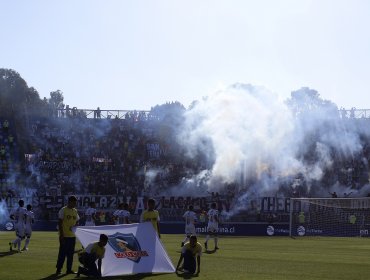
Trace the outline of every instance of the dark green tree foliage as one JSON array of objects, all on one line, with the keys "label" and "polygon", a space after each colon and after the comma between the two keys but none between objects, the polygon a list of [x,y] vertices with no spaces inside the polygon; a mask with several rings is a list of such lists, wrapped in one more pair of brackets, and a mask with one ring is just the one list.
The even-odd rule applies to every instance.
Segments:
[{"label": "dark green tree foliage", "polygon": [[58,117],[58,109],[63,109],[64,107],[64,102],[63,104],[64,99],[62,91],[58,90],[51,92],[50,93],[50,98],[46,101],[48,101],[49,108],[52,116]]},{"label": "dark green tree foliage", "polygon": [[325,116],[325,118],[337,118],[339,117],[337,105],[332,102],[328,100],[325,100],[321,98],[319,93],[315,90],[307,87],[303,87],[298,90],[291,92],[291,98],[287,100],[287,104],[295,115],[298,117],[302,115],[302,114],[322,117]]},{"label": "dark green tree foliage", "polygon": [[37,90],[32,87],[28,87],[26,81],[21,77],[19,73],[10,69],[6,69],[0,68],[0,115],[5,116],[11,116],[16,117],[17,115],[22,116],[25,114],[41,113],[45,111],[44,105],[39,96]]},{"label": "dark green tree foliage", "polygon": [[63,104],[64,99],[62,91],[58,90],[51,92],[50,93],[50,97],[48,101],[49,105],[53,108],[56,109],[60,109],[64,108],[64,102]]},{"label": "dark green tree foliage", "polygon": [[27,99],[27,91],[28,87],[26,83],[20,76],[16,71],[8,69],[0,69],[0,110],[4,113],[8,113],[16,111]]},{"label": "dark green tree foliage", "polygon": [[176,101],[175,102],[171,102],[160,105],[156,105],[155,107],[151,108],[150,112],[152,116],[155,116],[158,120],[172,122],[181,119],[185,111],[185,108],[180,102]]}]

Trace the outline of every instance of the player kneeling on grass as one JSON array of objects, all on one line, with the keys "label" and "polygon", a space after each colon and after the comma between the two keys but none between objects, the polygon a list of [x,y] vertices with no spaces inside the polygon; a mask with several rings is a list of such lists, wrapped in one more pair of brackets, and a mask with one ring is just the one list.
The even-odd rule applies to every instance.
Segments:
[{"label": "player kneeling on grass", "polygon": [[[202,248],[201,244],[197,241],[197,237],[194,235],[192,235],[189,242],[185,243],[185,244],[182,248],[181,254],[177,266],[176,271],[183,271],[184,273],[195,274],[193,273],[199,274],[200,272],[200,258],[202,254]],[[180,266],[182,261],[183,261],[183,263],[181,267]]]},{"label": "player kneeling on grass", "polygon": [[[82,253],[79,253],[79,260],[82,265],[79,266],[77,275],[79,278],[80,274],[95,277],[101,277],[101,272],[102,260],[105,254],[105,247],[108,241],[108,236],[104,234],[101,234],[98,242],[94,242],[88,245]],[[98,260],[98,268],[96,265],[96,260]]]}]

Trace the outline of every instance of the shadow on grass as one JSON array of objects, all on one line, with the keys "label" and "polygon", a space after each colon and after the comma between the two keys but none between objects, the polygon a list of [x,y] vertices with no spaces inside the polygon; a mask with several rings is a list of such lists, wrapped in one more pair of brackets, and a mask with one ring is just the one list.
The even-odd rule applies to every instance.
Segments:
[{"label": "shadow on grass", "polygon": [[[114,280],[139,280],[144,279],[147,277],[158,277],[159,280],[162,275],[167,275],[168,273],[159,274],[143,273],[144,274],[140,274],[121,276],[111,276],[103,277],[103,279]],[[86,280],[91,279],[98,279],[95,277],[90,277],[82,275],[80,277],[76,277],[76,279]],[[40,280],[48,280],[57,279],[59,278],[44,278]]]},{"label": "shadow on grass", "polygon": [[56,274],[54,273],[44,278],[39,279],[42,280],[48,280],[59,279],[64,277],[68,275],[66,274]]},{"label": "shadow on grass", "polygon": [[176,275],[180,278],[186,279],[190,279],[199,277],[199,274],[195,274],[185,273],[176,272]]},{"label": "shadow on grass", "polygon": [[5,257],[15,254],[19,253],[18,252],[14,250],[10,251],[4,252],[0,252],[0,259],[1,257]]},{"label": "shadow on grass", "polygon": [[213,250],[207,250],[203,253],[208,254],[213,254],[218,250],[215,249]]}]

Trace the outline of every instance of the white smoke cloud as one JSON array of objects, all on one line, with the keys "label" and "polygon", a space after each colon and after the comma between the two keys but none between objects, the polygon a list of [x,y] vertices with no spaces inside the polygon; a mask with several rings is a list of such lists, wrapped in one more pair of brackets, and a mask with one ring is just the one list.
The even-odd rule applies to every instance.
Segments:
[{"label": "white smoke cloud", "polygon": [[294,117],[284,102],[280,101],[276,95],[264,88],[241,84],[237,84],[216,93],[198,102],[196,106],[186,113],[185,125],[181,129],[179,140],[187,149],[190,156],[194,156],[201,152],[212,162],[212,178],[209,183],[210,189],[216,188],[225,183],[235,182],[236,178],[259,178],[264,173],[268,172],[276,174],[291,174],[302,168],[300,164],[295,157],[296,145],[291,145],[298,140],[294,137]]},{"label": "white smoke cloud", "polygon": [[9,220],[9,213],[7,207],[6,201],[4,200],[0,200],[0,224],[2,224],[7,221]]},{"label": "white smoke cloud", "polygon": [[290,180],[290,187],[295,189],[294,178],[301,176],[306,183],[307,193],[311,191],[311,187],[319,188],[315,193],[328,196],[328,190],[333,189],[348,191],[348,186],[339,186],[337,181],[331,186],[318,186],[317,182],[323,179],[326,171],[335,168],[333,159],[338,157],[349,158],[354,157],[363,149],[360,138],[360,134],[369,134],[365,127],[360,125],[354,125],[341,119],[336,104],[321,99],[317,92],[308,88],[304,88],[292,93],[292,99],[288,102],[283,101],[275,94],[263,87],[257,87],[247,84],[236,84],[217,92],[195,103],[193,107],[186,112],[184,125],[179,129],[178,141],[187,151],[187,155],[192,158],[201,157],[205,158],[209,166],[210,175],[207,182],[208,191],[219,191],[227,184],[236,182],[240,188],[238,194],[241,200],[235,203],[236,208],[242,208],[248,196],[276,195],[282,183]]}]

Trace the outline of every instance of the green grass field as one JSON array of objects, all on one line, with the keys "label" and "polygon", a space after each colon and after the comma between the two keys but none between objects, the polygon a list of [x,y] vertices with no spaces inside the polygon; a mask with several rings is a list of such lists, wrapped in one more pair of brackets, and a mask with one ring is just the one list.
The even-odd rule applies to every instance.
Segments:
[{"label": "green grass field", "polygon": [[[164,279],[220,279],[230,280],[237,279],[276,279],[290,279],[295,280],[318,279],[331,279],[366,280],[370,278],[370,240],[366,238],[302,238],[292,239],[288,237],[221,237],[219,243],[221,249],[214,253],[204,253],[201,259],[201,273],[198,277],[180,276],[175,274],[143,275],[109,277],[105,279],[151,279],[155,280]],[[58,249],[57,232],[34,232],[28,252],[10,254],[8,242],[14,238],[14,232],[0,232],[0,280],[23,279],[75,279],[76,275],[54,275]],[[162,239],[165,247],[175,266],[178,260],[182,235],[163,235]],[[74,267],[77,271],[78,261],[75,257]],[[204,239],[201,235],[200,240],[203,245]],[[89,279],[82,275],[80,279]],[[80,243],[75,247],[80,249]],[[214,244],[210,241],[211,249]]]}]

